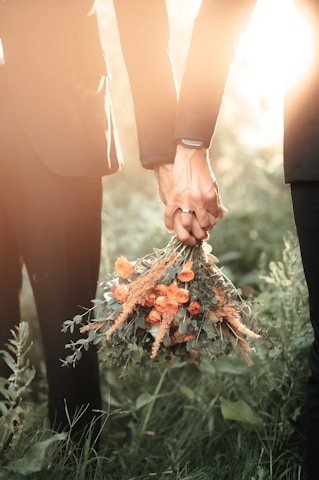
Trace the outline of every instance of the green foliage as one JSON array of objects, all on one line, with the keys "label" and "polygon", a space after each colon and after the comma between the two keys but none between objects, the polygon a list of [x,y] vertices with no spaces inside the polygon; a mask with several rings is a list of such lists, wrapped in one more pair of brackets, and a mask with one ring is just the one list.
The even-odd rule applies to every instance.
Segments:
[{"label": "green foliage", "polygon": [[21,403],[23,398],[26,394],[29,386],[35,375],[35,369],[29,364],[28,354],[31,347],[28,336],[29,332],[28,324],[23,322],[12,331],[12,337],[7,345],[7,350],[0,352],[4,361],[8,366],[12,372],[7,379],[0,377],[0,393],[1,397],[0,406],[0,452],[13,447],[18,440],[21,429],[21,425],[25,421],[26,413],[22,407]]},{"label": "green foliage", "polygon": [[[161,371],[152,370],[146,379],[136,370],[131,372],[125,384],[118,381],[113,371],[106,371],[107,398],[114,405],[122,407],[123,413],[112,418],[108,430],[114,440],[114,458],[109,467],[115,471],[115,464],[121,473],[116,478],[130,479],[127,464],[138,478],[171,468],[173,478],[177,479],[181,470],[186,467],[188,473],[197,471],[198,466],[207,469],[202,478],[250,480],[303,479],[302,466],[304,462],[304,416],[305,386],[308,373],[307,357],[311,334],[308,318],[307,293],[302,271],[296,238],[291,234],[285,240],[282,260],[271,264],[269,273],[262,279],[260,296],[256,305],[264,338],[256,348],[253,367],[248,368],[235,353],[232,357],[223,357],[213,364],[209,362],[199,370],[195,365]],[[118,458],[115,452],[119,441],[123,446]]]},{"label": "green foliage", "polygon": [[233,420],[252,425],[258,426],[262,426],[263,423],[261,419],[252,409],[248,403],[242,400],[238,400],[234,402],[228,400],[221,396],[220,401],[221,407],[221,411],[222,415],[225,420]]},{"label": "green foliage", "polygon": [[45,440],[37,442],[30,447],[22,458],[18,458],[8,463],[0,472],[0,479],[7,480],[18,480],[18,478],[28,477],[31,474],[42,471],[47,464],[46,459],[47,452],[49,448],[54,442],[58,442],[66,438],[66,434],[62,433],[63,434],[57,434]]},{"label": "green foliage", "polygon": [[[265,266],[272,261],[278,261],[282,253],[282,240],[288,232],[294,229],[289,189],[282,184],[277,177],[279,172],[274,175],[264,174],[267,178],[266,185],[262,186],[261,174],[256,175],[256,183],[253,187],[250,182],[247,186],[241,175],[239,181],[244,190],[241,195],[235,185],[232,194],[227,192],[231,204],[229,212],[216,226],[212,231],[210,241],[214,251],[227,274],[238,287],[259,290],[260,261],[261,257]],[[246,172],[246,168],[242,174]]]},{"label": "green foliage", "polygon": [[[0,469],[0,478],[12,479],[51,480],[58,478],[66,480],[127,480],[153,478],[164,480],[290,480],[302,480],[304,456],[304,417],[303,408],[308,370],[307,359],[311,333],[308,319],[307,292],[303,276],[298,246],[293,233],[285,237],[282,258],[267,267],[261,264],[263,275],[259,284],[260,293],[254,306],[259,319],[258,326],[263,334],[263,340],[257,342],[252,367],[248,368],[244,360],[234,352],[230,357],[222,357],[214,363],[207,360],[199,367],[194,364],[187,364],[180,368],[161,367],[157,364],[143,376],[138,368],[132,368],[125,381],[119,379],[120,372],[116,368],[101,367],[103,397],[107,406],[104,418],[101,447],[98,453],[87,448],[78,450],[69,437],[46,430],[44,421],[37,426],[31,414],[20,426],[19,440],[13,449],[9,446]],[[26,331],[22,349],[20,335],[15,334],[7,361],[18,371],[27,372],[22,367],[28,363],[24,352],[28,352]],[[19,405],[26,419],[27,401],[20,389]],[[19,351],[19,370],[15,351]],[[24,373],[28,383],[31,377]]]}]

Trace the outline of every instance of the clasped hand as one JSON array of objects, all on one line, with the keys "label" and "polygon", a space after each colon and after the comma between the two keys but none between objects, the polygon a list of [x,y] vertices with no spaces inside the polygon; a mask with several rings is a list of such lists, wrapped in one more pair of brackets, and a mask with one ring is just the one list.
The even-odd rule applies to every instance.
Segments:
[{"label": "clasped hand", "polygon": [[158,184],[160,197],[165,205],[165,225],[169,231],[175,231],[179,239],[187,245],[192,246],[196,244],[198,240],[203,240],[207,238],[207,234],[223,216],[227,213],[227,209],[222,205],[217,183],[209,162],[205,148],[197,149],[190,149],[178,144],[174,164],[164,164],[156,167],[155,174]]}]

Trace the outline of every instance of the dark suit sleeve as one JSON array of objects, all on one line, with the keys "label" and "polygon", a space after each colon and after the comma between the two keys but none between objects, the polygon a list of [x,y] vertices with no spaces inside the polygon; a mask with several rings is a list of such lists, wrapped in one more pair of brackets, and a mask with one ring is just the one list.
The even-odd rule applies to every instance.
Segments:
[{"label": "dark suit sleeve", "polygon": [[179,106],[175,132],[175,139],[186,138],[204,141],[206,147],[209,146],[215,128],[230,65],[236,50],[240,34],[244,31],[248,23],[256,0],[203,0],[194,26],[181,88]]},{"label": "dark suit sleeve", "polygon": [[122,50],[129,78],[133,98],[137,128],[141,162],[145,168],[153,168],[157,163],[173,162],[175,153],[175,147],[173,139],[177,105],[177,95],[173,70],[169,52],[169,26],[165,0],[113,0],[119,31]]}]

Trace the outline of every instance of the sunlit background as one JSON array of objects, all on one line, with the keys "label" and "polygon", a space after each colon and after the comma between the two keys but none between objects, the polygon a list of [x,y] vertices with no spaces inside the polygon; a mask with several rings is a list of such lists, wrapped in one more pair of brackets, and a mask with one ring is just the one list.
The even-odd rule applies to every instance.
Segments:
[{"label": "sunlit background", "polygon": [[[306,48],[307,56],[303,44],[309,40],[310,30],[302,15],[297,15],[297,22],[293,16],[293,0],[258,0],[248,28],[243,34],[230,72],[219,123],[225,126],[235,119],[236,123],[235,128],[240,130],[241,142],[248,147],[275,146],[280,153],[282,134],[282,112],[284,83],[289,69],[291,78],[304,73],[311,59],[311,50]],[[128,89],[126,75],[119,49],[112,2],[98,0],[103,34],[113,75],[112,85],[114,101],[120,121],[120,132],[134,123],[129,95],[127,93],[127,100],[123,103],[123,94],[118,95],[121,100],[116,99],[118,92]],[[194,18],[202,0],[166,0],[171,26],[171,46],[176,67],[178,81],[181,77]],[[133,149],[131,139],[127,147],[131,157]],[[239,109],[242,114],[241,121],[237,120]],[[125,145],[128,140],[126,135]]]}]

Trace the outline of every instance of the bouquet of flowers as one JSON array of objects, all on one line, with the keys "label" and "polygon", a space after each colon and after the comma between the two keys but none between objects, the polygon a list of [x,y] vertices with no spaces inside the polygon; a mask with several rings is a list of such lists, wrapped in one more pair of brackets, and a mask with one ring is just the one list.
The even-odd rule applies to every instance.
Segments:
[{"label": "bouquet of flowers", "polygon": [[[249,303],[241,298],[240,293],[216,265],[217,260],[210,252],[211,246],[203,241],[192,247],[185,246],[174,236],[165,248],[158,250],[134,262],[130,262],[123,256],[119,257],[115,263],[115,273],[99,286],[104,298],[94,300],[92,309],[65,322],[63,329],[73,331],[76,324],[86,336],[66,345],[74,352],[65,359],[66,364],[75,364],[81,357],[81,350],[88,348],[90,343],[97,345],[105,360],[109,360],[118,365],[127,366],[132,363],[146,364],[164,359],[172,364],[179,361],[199,361],[203,355],[207,355],[213,360],[224,354],[228,354],[238,345],[248,364],[252,364],[249,357],[250,347],[247,337],[256,339],[261,336],[252,330],[253,317]],[[83,324],[83,319],[89,315],[87,322]]]}]

